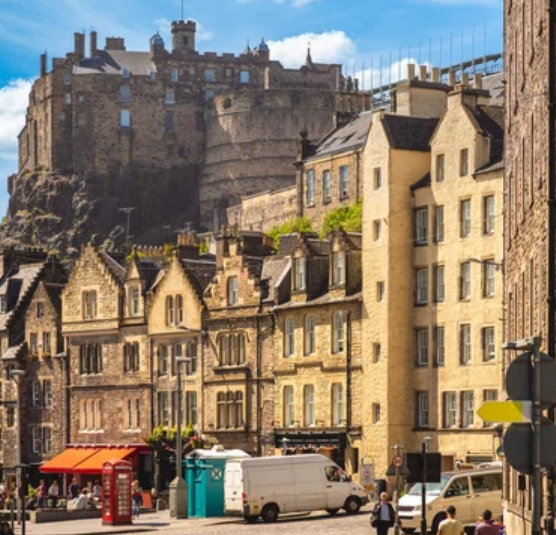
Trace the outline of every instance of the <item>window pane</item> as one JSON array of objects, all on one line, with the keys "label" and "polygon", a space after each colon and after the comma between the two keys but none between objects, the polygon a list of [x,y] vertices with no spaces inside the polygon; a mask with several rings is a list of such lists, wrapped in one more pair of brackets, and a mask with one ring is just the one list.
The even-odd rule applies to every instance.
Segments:
[{"label": "window pane", "polygon": [[120,126],[126,128],[130,127],[131,125],[131,121],[130,110],[124,109],[121,110],[120,122]]}]

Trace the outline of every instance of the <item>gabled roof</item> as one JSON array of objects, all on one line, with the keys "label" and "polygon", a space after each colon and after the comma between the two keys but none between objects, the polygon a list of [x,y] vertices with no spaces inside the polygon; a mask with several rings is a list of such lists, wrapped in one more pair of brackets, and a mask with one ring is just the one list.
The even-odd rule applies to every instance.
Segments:
[{"label": "gabled roof", "polygon": [[314,154],[308,160],[322,157],[328,155],[351,151],[363,147],[367,137],[372,120],[372,112],[366,112],[361,114],[345,125],[338,128],[330,133],[318,143]]},{"label": "gabled roof", "polygon": [[385,114],[381,120],[391,148],[402,150],[406,150],[426,152],[430,152],[430,147],[429,143],[439,121],[439,119],[433,118],[425,118],[413,117],[390,114]]},{"label": "gabled roof", "polygon": [[476,109],[469,110],[477,122],[484,135],[490,139],[490,158],[488,163],[483,167],[490,167],[503,160],[505,116],[504,106],[477,106]]},{"label": "gabled roof", "polygon": [[189,278],[198,296],[202,298],[203,293],[213,279],[216,273],[216,263],[211,260],[198,260],[184,259],[180,261],[183,269]]},{"label": "gabled roof", "polygon": [[124,284],[126,279],[127,271],[124,266],[123,266],[118,262],[110,255],[104,251],[98,251],[99,256],[106,266],[110,272],[117,280],[120,284]]},{"label": "gabled roof", "polygon": [[137,263],[137,267],[141,278],[145,283],[145,287],[148,291],[154,284],[156,280],[161,269],[160,265],[153,261],[149,260],[140,259]]},{"label": "gabled roof", "polygon": [[127,68],[132,75],[148,75],[150,71],[156,71],[156,68],[152,60],[150,52],[125,51],[117,50],[99,50],[96,57],[83,59],[74,67],[74,74],[78,75],[83,74],[92,74],[96,73],[103,74],[121,75],[123,68]]}]

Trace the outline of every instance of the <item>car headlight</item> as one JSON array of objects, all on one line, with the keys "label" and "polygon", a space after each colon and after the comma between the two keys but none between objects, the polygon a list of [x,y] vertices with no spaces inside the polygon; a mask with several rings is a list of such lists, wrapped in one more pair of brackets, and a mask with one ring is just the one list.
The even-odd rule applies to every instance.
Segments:
[{"label": "car headlight", "polygon": [[419,505],[420,506],[415,506],[414,511],[417,512],[421,512],[421,506]]}]

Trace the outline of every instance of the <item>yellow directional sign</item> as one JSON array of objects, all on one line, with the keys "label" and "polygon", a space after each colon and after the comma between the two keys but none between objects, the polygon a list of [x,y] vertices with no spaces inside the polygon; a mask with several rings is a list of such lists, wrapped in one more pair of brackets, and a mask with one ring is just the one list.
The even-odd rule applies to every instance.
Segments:
[{"label": "yellow directional sign", "polygon": [[526,423],[531,422],[532,410],[532,401],[507,401],[501,402],[493,401],[489,401],[482,404],[477,413],[480,418],[489,422]]}]

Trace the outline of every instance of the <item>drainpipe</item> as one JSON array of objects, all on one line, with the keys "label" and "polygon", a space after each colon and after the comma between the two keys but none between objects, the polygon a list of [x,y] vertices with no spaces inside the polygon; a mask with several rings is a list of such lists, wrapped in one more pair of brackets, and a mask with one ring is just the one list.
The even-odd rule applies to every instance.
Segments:
[{"label": "drainpipe", "polygon": [[261,399],[261,381],[262,357],[260,319],[259,313],[256,317],[256,398],[257,421],[256,432],[256,447],[257,457],[261,457],[262,453],[261,441],[262,433],[262,421],[263,413]]},{"label": "drainpipe", "polygon": [[[548,325],[547,342],[548,354],[555,358],[555,297],[554,293],[555,275],[555,237],[554,206],[555,200],[554,196],[555,178],[555,149],[553,141],[555,137],[556,57],[555,53],[556,39],[554,26],[555,18],[556,0],[551,0],[548,15],[548,55],[549,69],[548,92],[548,113],[549,117],[548,134],[548,219],[549,226],[548,233]],[[554,535],[555,498],[554,485],[556,477],[554,469],[552,466],[547,473],[548,482],[547,489],[546,528],[549,535]],[[555,412],[552,407],[549,412],[549,418],[554,421]]]}]

